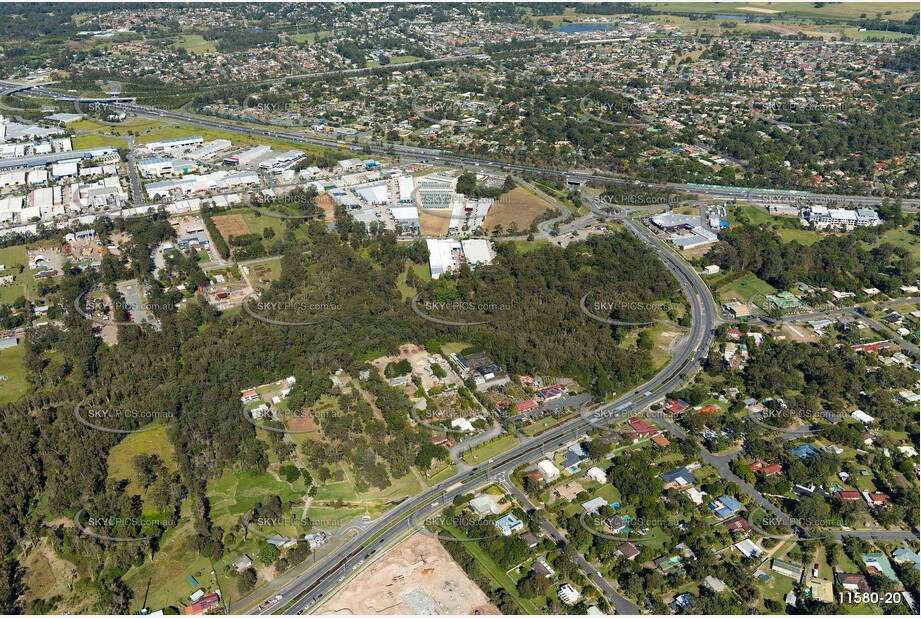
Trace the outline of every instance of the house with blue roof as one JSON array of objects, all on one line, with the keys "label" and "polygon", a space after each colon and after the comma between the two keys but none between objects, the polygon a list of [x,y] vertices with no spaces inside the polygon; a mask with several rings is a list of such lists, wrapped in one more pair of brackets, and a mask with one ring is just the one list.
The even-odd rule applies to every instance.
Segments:
[{"label": "house with blue roof", "polygon": [[819,454],[819,451],[809,444],[802,444],[788,451],[802,460],[806,460]]},{"label": "house with blue roof", "polygon": [[723,495],[712,503],[709,506],[720,519],[724,519],[733,516],[737,511],[741,509],[741,504],[731,496]]},{"label": "house with blue roof", "polygon": [[696,480],[691,472],[686,467],[682,467],[672,471],[659,475],[665,482],[664,489],[680,489],[694,484]]},{"label": "house with blue roof", "polygon": [[523,522],[510,514],[501,518],[495,522],[496,527],[501,531],[504,536],[508,536],[524,528]]},{"label": "house with blue roof", "polygon": [[918,554],[907,548],[898,548],[893,553],[893,559],[895,562],[900,564],[905,563],[912,563],[916,569],[921,569],[921,559]]}]

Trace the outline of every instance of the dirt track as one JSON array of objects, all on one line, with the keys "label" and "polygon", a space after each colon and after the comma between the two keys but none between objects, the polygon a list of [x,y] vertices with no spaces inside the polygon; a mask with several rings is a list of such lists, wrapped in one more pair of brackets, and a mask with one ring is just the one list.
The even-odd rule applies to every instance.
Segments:
[{"label": "dirt track", "polygon": [[499,611],[459,567],[436,539],[420,533],[416,533],[388,552],[317,609],[316,614],[329,615],[388,614],[422,615],[445,614],[471,615],[499,615]]}]

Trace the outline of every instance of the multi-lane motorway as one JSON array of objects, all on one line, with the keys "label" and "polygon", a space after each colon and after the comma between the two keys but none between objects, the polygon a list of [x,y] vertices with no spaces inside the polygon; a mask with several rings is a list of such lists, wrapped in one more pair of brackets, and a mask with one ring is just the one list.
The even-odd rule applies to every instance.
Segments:
[{"label": "multi-lane motorway", "polygon": [[[371,154],[392,156],[409,161],[433,162],[468,168],[496,169],[509,172],[540,174],[566,177],[582,181],[589,181],[628,184],[652,188],[703,194],[726,199],[743,199],[756,202],[772,202],[801,199],[807,196],[800,194],[757,188],[724,187],[674,183],[648,183],[611,175],[602,175],[581,171],[571,171],[497,161],[447,153],[442,151],[382,142],[362,142],[347,145],[347,147]],[[219,130],[249,135],[286,140],[330,148],[338,147],[340,142],[334,138],[308,135],[246,125],[229,121],[207,118],[182,111],[162,110],[129,103],[112,102],[112,108],[142,116],[168,119]],[[25,91],[22,84],[0,81],[0,88],[7,92],[15,91],[16,95],[27,92],[60,101],[76,101],[79,97],[38,86]],[[858,205],[879,204],[882,198],[870,196],[838,195],[822,194],[821,199]],[[915,208],[919,207],[919,199],[905,199],[902,204]]]}]

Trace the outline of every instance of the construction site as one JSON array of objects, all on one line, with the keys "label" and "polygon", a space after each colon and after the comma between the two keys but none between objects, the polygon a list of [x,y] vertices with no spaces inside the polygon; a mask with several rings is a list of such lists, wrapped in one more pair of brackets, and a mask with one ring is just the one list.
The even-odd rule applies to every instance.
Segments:
[{"label": "construction site", "polygon": [[499,611],[453,560],[437,539],[417,532],[402,542],[366,568],[318,608],[314,613],[326,615],[396,614],[417,615],[499,615]]}]

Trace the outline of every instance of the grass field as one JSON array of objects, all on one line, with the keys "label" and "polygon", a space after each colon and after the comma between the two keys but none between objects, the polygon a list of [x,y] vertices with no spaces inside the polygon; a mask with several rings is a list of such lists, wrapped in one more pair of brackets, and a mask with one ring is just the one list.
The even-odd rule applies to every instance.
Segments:
[{"label": "grass field", "polygon": [[520,241],[511,241],[515,246],[517,252],[522,254],[527,253],[541,247],[549,244],[549,241],[545,240],[539,240],[531,241],[524,240]]},{"label": "grass field", "polygon": [[117,148],[127,146],[126,141],[122,138],[104,135],[89,134],[76,136],[72,138],[72,145],[75,150],[86,149],[90,149],[104,147],[110,147]]},{"label": "grass field", "polygon": [[0,350],[0,376],[5,377],[5,380],[0,381],[0,404],[15,402],[28,391],[29,387],[27,379],[27,372],[23,362],[26,350],[24,342],[20,339],[20,345]]},{"label": "grass field", "polygon": [[[169,471],[175,470],[174,448],[168,438],[165,427],[158,426],[151,430],[128,435],[117,445],[111,449],[108,458],[108,476],[113,479],[128,480],[128,484],[125,491],[129,494],[141,496],[142,500],[146,500],[148,492],[138,483],[136,470],[133,464],[133,457],[142,454],[154,454],[158,456]],[[147,508],[145,503],[144,515],[148,515],[157,513]]]},{"label": "grass field", "polygon": [[492,442],[479,447],[463,454],[463,458],[466,463],[473,465],[486,461],[518,445],[518,440],[516,436],[512,435],[506,435]]},{"label": "grass field", "polygon": [[820,7],[816,7],[816,3],[808,2],[775,3],[765,2],[724,3],[718,2],[645,2],[641,4],[663,11],[744,15],[775,15],[782,13],[786,16],[851,19],[858,19],[863,13],[872,19],[876,14],[892,11],[891,15],[884,16],[895,20],[906,20],[918,11],[917,4],[894,2],[863,2],[825,3]]},{"label": "grass field", "polygon": [[748,274],[740,278],[719,288],[718,292],[720,301],[736,298],[743,301],[747,301],[755,295],[774,294],[777,290],[753,274]]},{"label": "grass field", "polygon": [[191,53],[202,54],[216,51],[216,47],[213,41],[206,41],[203,36],[199,35],[186,34],[181,37],[180,40],[173,44],[173,47],[177,49],[181,48]]},{"label": "grass field", "polygon": [[519,186],[501,197],[493,206],[483,222],[482,228],[491,234],[496,225],[501,225],[504,232],[508,232],[513,223],[520,233],[524,233],[535,219],[549,209],[559,211],[556,207],[542,198]]},{"label": "grass field", "polygon": [[[212,565],[207,556],[199,555],[194,544],[195,532],[191,517],[191,500],[186,500],[180,512],[180,525],[166,533],[153,560],[146,559],[141,566],[131,568],[122,579],[129,586],[136,590],[139,604],[155,610],[172,606],[182,612],[182,608],[190,603],[188,596],[200,587],[209,592],[216,588],[211,575]],[[232,602],[240,598],[234,579],[222,577],[220,583],[224,597]],[[191,584],[186,579],[191,575],[200,583],[196,586]],[[215,570],[220,576],[223,564],[215,564]],[[222,561],[228,563],[229,557]]]},{"label": "grass field", "polygon": [[5,270],[0,272],[0,276],[15,276],[16,280],[11,284],[0,288],[0,303],[10,304],[20,297],[25,295],[24,287],[31,279],[31,274],[26,266],[21,274],[18,267],[27,265],[27,256],[24,244],[0,249],[0,265],[5,266]]}]

